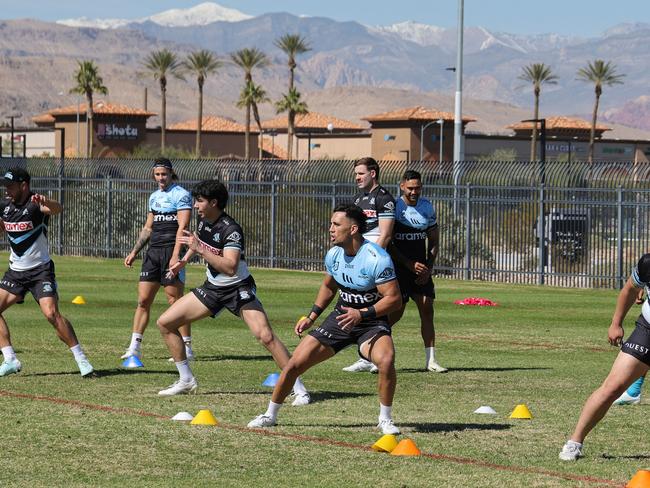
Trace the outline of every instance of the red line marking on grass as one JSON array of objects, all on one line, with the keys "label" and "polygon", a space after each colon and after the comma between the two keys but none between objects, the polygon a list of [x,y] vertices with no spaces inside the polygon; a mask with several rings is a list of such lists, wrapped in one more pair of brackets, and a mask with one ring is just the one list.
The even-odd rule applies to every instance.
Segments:
[{"label": "red line marking on grass", "polygon": [[[619,487],[623,487],[625,483],[613,480],[565,473],[536,468],[502,465],[469,458],[431,453],[422,453],[421,456],[426,458],[510,472],[528,474],[536,474],[554,478]],[[48,396],[29,394],[0,390],[0,396],[23,399],[43,401],[61,405],[69,405],[91,410],[120,414],[126,414],[165,420],[169,420],[170,417],[146,411],[128,408],[118,408],[98,404],[94,404]],[[217,427],[244,433],[254,433],[270,437],[282,438],[290,440],[308,442],[321,445],[341,447],[365,451],[373,451],[370,446],[298,434],[285,433],[261,429],[255,429],[222,423],[220,422]]]}]

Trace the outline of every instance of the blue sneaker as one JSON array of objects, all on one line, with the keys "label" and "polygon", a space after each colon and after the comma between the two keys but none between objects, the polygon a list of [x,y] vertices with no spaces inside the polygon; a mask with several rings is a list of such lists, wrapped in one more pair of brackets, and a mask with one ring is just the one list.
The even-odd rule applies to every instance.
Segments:
[{"label": "blue sneaker", "polygon": [[16,358],[10,360],[5,360],[0,366],[0,376],[5,376],[17,373],[21,371],[22,367],[20,361]]},{"label": "blue sneaker", "polygon": [[88,360],[89,359],[82,359],[76,362],[79,368],[82,377],[85,377],[92,374],[94,371],[94,369]]}]

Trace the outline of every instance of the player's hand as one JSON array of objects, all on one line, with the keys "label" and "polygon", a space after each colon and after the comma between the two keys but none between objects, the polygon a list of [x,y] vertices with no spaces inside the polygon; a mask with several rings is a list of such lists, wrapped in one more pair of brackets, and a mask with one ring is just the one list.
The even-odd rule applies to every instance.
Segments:
[{"label": "player's hand", "polygon": [[644,289],[640,289],[638,294],[635,300],[635,304],[640,305],[644,302]]},{"label": "player's hand", "polygon": [[609,343],[613,346],[619,346],[622,344],[622,340],[624,336],[624,331],[623,327],[617,324],[612,323],[608,330],[608,337]]},{"label": "player's hand", "polygon": [[302,333],[313,325],[313,321],[312,321],[308,318],[306,316],[302,316],[298,321],[295,326],[294,329],[295,334],[299,336],[298,337],[302,338]]},{"label": "player's hand", "polygon": [[36,193],[34,193],[31,197],[31,202],[40,205],[44,204],[46,198],[44,195]]},{"label": "player's hand", "polygon": [[178,260],[173,264],[172,265],[170,260],[170,266],[166,274],[166,278],[169,280],[174,279],[183,268],[185,267],[186,261],[182,260]]},{"label": "player's hand", "polygon": [[135,260],[136,256],[132,251],[129,255],[127,255],[124,261],[124,263],[125,267],[130,268],[132,268],[132,265]]},{"label": "player's hand", "polygon": [[350,331],[354,326],[359,324],[362,320],[361,316],[361,312],[357,309],[349,307],[342,306],[341,309],[344,313],[341,314],[336,317],[338,324],[342,329],[346,331]]},{"label": "player's hand", "polygon": [[194,252],[198,252],[199,248],[199,240],[197,234],[186,230],[183,230],[183,236],[177,237],[177,242],[183,245],[187,245],[189,249],[190,249]]},{"label": "player's hand", "polygon": [[423,274],[427,274],[429,271],[428,267],[424,264],[419,262],[414,262],[413,267],[413,271],[418,277],[422,275]]}]

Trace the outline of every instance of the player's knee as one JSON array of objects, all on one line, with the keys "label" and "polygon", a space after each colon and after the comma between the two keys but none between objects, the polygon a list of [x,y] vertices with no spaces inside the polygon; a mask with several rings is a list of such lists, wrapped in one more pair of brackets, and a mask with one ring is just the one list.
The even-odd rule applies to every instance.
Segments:
[{"label": "player's knee", "polygon": [[61,316],[59,312],[53,309],[49,310],[47,310],[43,311],[43,313],[48,322],[54,326],[56,326],[58,323]]},{"label": "player's knee", "polygon": [[256,333],[256,338],[263,346],[268,348],[275,340],[275,336],[270,328],[265,328],[260,331]]},{"label": "player's knee", "polygon": [[378,368],[380,372],[387,372],[394,368],[394,351],[386,351],[377,357],[373,358],[373,362],[375,363]]}]

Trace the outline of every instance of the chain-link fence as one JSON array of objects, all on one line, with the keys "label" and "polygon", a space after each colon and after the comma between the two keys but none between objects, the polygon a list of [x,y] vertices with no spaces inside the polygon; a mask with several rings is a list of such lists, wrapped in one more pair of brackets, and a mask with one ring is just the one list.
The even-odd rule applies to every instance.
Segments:
[{"label": "chain-link fence", "polygon": [[[407,168],[422,172],[425,196],[435,204],[442,233],[436,274],[475,280],[588,287],[620,287],[636,259],[650,248],[650,163],[622,163],[506,162],[490,161],[450,163],[383,161],[381,169],[381,182],[397,197],[400,177]],[[310,270],[322,268],[322,259],[329,246],[327,231],[332,206],[350,199],[356,192],[351,161],[256,161],[184,160],[173,162],[181,184],[188,188],[201,179],[218,178],[227,184],[231,197],[227,211],[240,222],[247,235],[247,258],[251,265]],[[53,251],[59,254],[112,257],[122,257],[130,251],[146,218],[148,195],[155,190],[150,161],[109,159],[38,159],[0,159],[0,170],[22,165],[32,176],[32,187],[63,202],[64,214],[51,220],[49,236]]]}]

